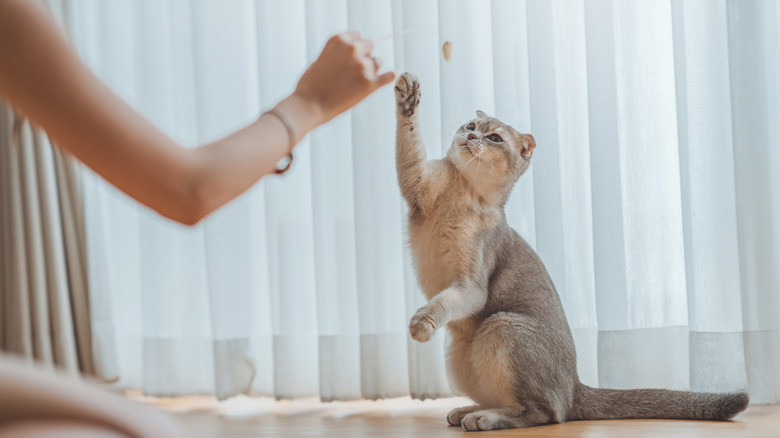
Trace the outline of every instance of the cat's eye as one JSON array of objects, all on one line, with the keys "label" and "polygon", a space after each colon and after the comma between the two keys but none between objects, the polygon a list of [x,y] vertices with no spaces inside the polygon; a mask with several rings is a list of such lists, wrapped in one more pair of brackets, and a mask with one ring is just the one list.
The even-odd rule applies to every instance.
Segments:
[{"label": "cat's eye", "polygon": [[502,138],[497,134],[494,133],[486,137],[491,141],[497,143],[502,142]]},{"label": "cat's eye", "polygon": [[475,130],[476,126],[474,122],[470,122],[466,127],[466,130],[472,131]]}]

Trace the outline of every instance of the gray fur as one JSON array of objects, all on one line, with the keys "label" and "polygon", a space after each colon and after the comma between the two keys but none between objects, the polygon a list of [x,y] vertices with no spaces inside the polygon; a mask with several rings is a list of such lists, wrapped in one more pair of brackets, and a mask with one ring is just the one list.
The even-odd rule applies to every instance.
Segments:
[{"label": "gray fur", "polygon": [[407,72],[396,81],[397,119],[397,166],[400,189],[409,206],[409,237],[419,282],[429,301],[410,320],[411,337],[423,343],[445,324],[453,337],[448,352],[448,371],[455,386],[478,404],[454,410],[446,417],[449,423],[471,431],[521,427],[573,420],[629,418],[656,418],[726,420],[747,408],[748,394],[709,394],[651,389],[633,390],[594,389],[582,384],[577,375],[574,343],[556,290],[537,253],[507,224],[503,207],[516,181],[528,166],[535,146],[534,138],[482,113],[459,129],[445,159],[427,161],[421,140],[417,108],[420,101],[419,81]]}]

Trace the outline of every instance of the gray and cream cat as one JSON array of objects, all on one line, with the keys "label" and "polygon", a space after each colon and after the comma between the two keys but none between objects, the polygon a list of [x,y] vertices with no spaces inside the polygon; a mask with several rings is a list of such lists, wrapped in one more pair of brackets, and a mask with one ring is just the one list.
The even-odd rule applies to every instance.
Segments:
[{"label": "gray and cream cat", "polygon": [[452,382],[477,405],[451,410],[446,420],[468,431],[523,427],[575,420],[645,418],[726,420],[747,408],[747,393],[710,394],[654,389],[624,390],[596,389],[580,383],[577,373],[574,343],[556,290],[537,253],[507,224],[503,207],[515,183],[527,168],[536,145],[532,135],[520,133],[508,125],[477,110],[477,118],[460,127],[444,159],[427,161],[421,138],[419,119],[420,86],[416,77],[406,72],[396,81],[397,121],[397,170],[400,189],[409,206],[409,238],[419,283],[429,301],[410,319],[410,335],[419,342],[427,342],[439,328],[447,325],[452,338],[448,353],[448,369]]}]

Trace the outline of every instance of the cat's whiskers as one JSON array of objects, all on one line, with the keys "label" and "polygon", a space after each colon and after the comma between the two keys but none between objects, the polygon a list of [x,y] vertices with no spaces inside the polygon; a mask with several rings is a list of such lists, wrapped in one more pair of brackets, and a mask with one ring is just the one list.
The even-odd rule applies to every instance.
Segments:
[{"label": "cat's whiskers", "polygon": [[[459,173],[460,176],[466,169],[471,162],[472,161],[477,158],[478,158],[478,155],[475,154],[463,167]],[[466,147],[465,145],[464,147]]]},{"label": "cat's whiskers", "polygon": [[456,133],[453,137],[454,138],[460,138],[466,140],[467,142],[471,141],[465,135],[460,133]]},{"label": "cat's whiskers", "polygon": [[[475,172],[475,178],[478,177],[478,176],[480,165],[482,161],[481,159],[478,159],[478,164],[477,168]],[[481,156],[484,150],[482,150],[476,155],[477,157]]]},{"label": "cat's whiskers", "polygon": [[482,161],[481,156],[487,149],[483,146],[485,145],[479,144],[480,147],[478,151],[469,162],[467,162],[463,169],[460,173],[461,173],[466,170],[466,168],[470,162],[474,160],[476,158],[478,162],[478,166],[475,170],[474,178],[478,177],[480,165]]},{"label": "cat's whiskers", "polygon": [[[465,171],[470,163],[476,158],[479,164],[475,170],[474,178],[478,177],[481,161],[482,161],[481,156],[487,149],[483,142],[480,140],[469,139],[465,134],[457,132],[456,133],[453,138],[459,138],[465,140],[467,142],[459,147],[469,150],[473,155],[473,156],[463,167],[459,172],[460,175]],[[492,178],[493,162],[492,157],[491,159],[491,176]]]},{"label": "cat's whiskers", "polygon": [[456,136],[451,134],[440,131],[438,134],[443,138],[448,139],[446,140],[453,141],[456,137]]}]

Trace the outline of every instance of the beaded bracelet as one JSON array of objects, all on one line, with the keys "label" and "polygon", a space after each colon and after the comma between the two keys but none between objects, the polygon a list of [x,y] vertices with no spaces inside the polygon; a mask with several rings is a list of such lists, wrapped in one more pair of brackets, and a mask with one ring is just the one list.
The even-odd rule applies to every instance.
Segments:
[{"label": "beaded bracelet", "polygon": [[292,151],[296,143],[297,136],[294,125],[287,115],[276,107],[275,107],[265,112],[268,114],[272,114],[282,122],[286,129],[289,137],[289,142],[287,158],[287,162],[283,168],[276,168],[274,172],[278,175],[285,173],[290,167],[293,160],[293,155]]}]

